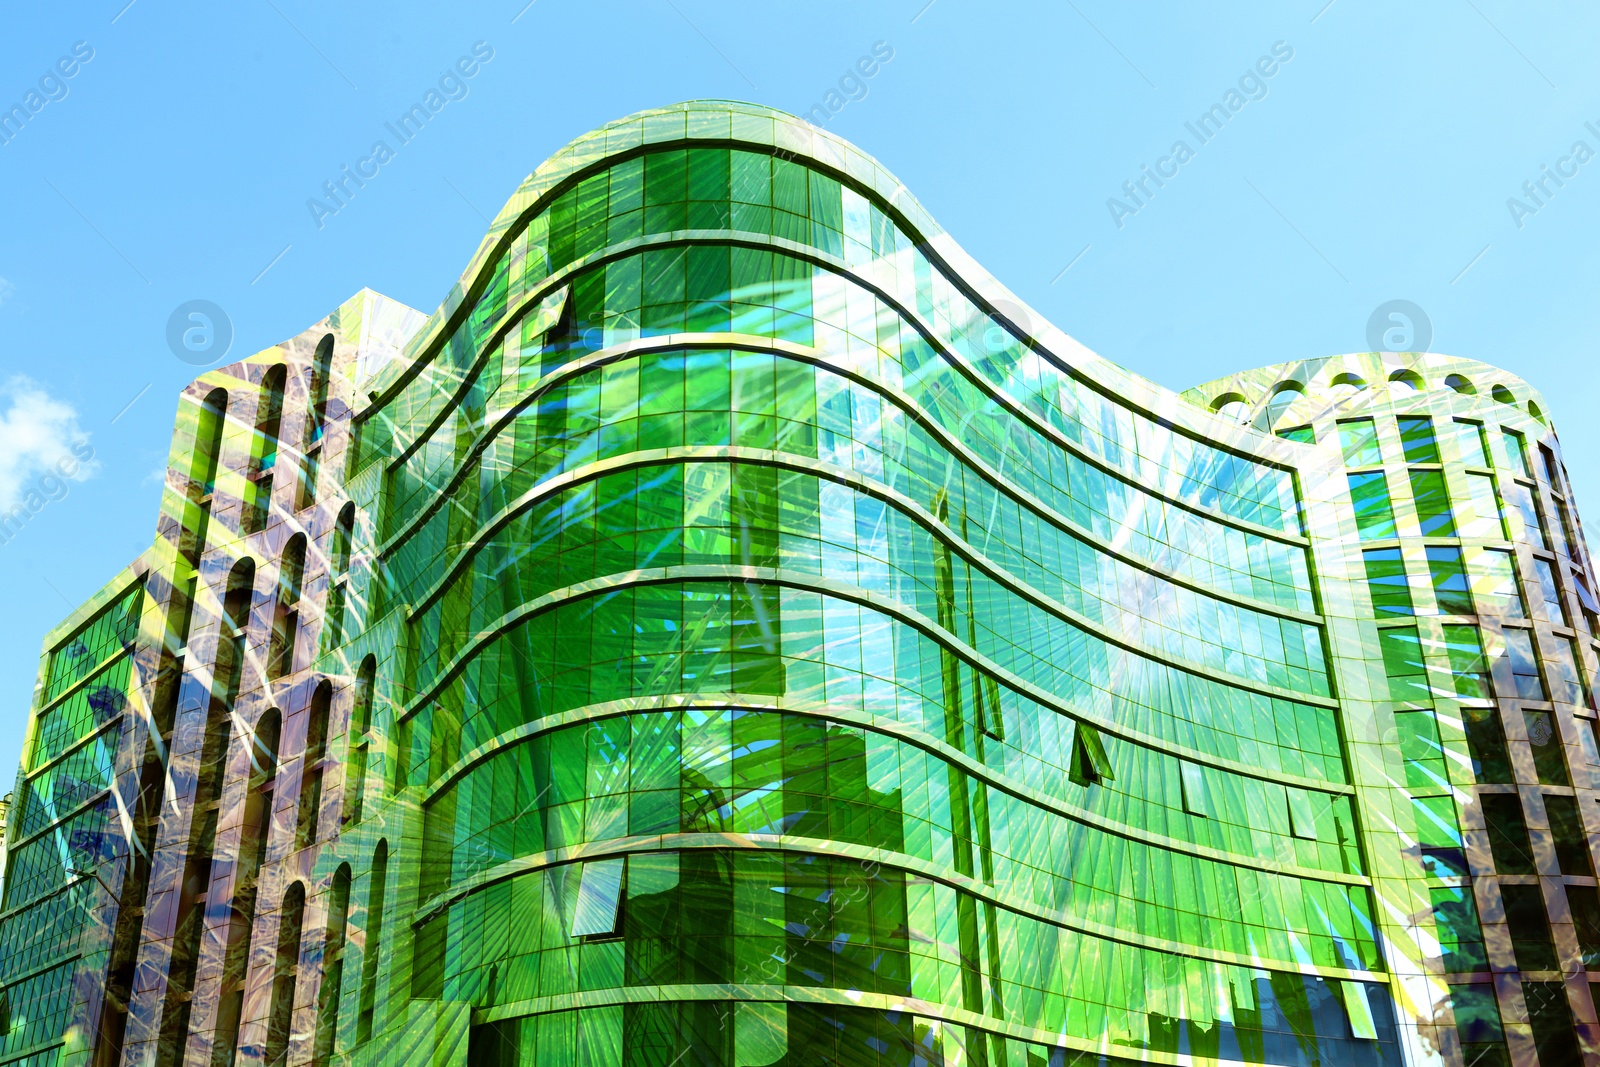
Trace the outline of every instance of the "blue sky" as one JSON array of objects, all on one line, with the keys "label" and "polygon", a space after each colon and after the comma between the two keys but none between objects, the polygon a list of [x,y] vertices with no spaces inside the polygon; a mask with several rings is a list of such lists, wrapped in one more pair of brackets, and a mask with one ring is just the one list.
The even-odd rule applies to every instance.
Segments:
[{"label": "blue sky", "polygon": [[[0,550],[0,768],[16,765],[42,634],[150,543],[177,393],[196,371],[168,350],[165,324],[179,303],[205,298],[227,311],[236,359],[303,330],[364,285],[430,312],[464,267],[490,219],[527,173],[572,138],[617,116],[692,97],[736,97],[803,113],[822,102],[879,41],[894,54],[825,124],[885,162],[980,263],[1054,322],[1103,355],[1177,389],[1241,368],[1364,348],[1368,316],[1389,299],[1413,300],[1430,317],[1434,350],[1484,360],[1518,372],[1548,396],[1581,505],[1600,508],[1600,427],[1593,418],[1600,163],[1571,157],[1577,140],[1599,153],[1600,75],[1592,56],[1600,14],[1576,4],[1516,5],[1506,0],[1348,0],[1210,5],[893,0],[884,3],[518,0],[441,4],[251,0],[212,6],[116,0],[70,5],[12,5],[0,43],[0,109],[39,91],[42,104],[0,154],[0,508],[77,450],[95,455]],[[479,41],[492,52],[441,113],[337,214],[316,219],[306,204]],[[1232,89],[1244,105],[1203,145],[1185,128]],[[1178,172],[1139,206],[1122,192],[1147,166]],[[1533,203],[1522,189],[1548,166],[1575,173]],[[1194,156],[1163,163],[1182,139]]]}]

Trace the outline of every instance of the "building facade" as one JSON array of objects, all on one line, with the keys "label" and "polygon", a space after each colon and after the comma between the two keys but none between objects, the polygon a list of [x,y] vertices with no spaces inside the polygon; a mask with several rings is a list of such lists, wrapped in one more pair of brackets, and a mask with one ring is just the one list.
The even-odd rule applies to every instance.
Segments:
[{"label": "building facade", "polygon": [[623,119],[573,142],[518,188],[445,303],[429,318],[366,290],[299,337],[203,376],[183,392],[155,544],[47,638],[7,841],[0,923],[0,1067],[16,1064],[929,1065],[1189,1064],[1524,1065],[1600,1062],[1585,962],[1600,933],[1594,878],[1593,579],[1541,400],[1491,367],[1432,355],[1366,354],[1251,372],[1178,395],[1099,358],[1029,311],[959,249],[875,160],[795,118],[752,105],[699,101]]}]

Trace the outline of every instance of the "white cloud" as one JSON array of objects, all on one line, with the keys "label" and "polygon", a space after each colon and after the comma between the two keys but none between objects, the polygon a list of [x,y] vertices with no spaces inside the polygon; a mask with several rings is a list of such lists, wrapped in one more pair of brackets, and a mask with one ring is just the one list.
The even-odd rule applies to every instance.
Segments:
[{"label": "white cloud", "polygon": [[0,277],[0,305],[4,305],[15,290],[15,286],[10,281],[3,277]]},{"label": "white cloud", "polygon": [[64,493],[64,481],[84,481],[97,470],[89,435],[79,427],[77,411],[70,405],[49,395],[41,385],[23,376],[15,376],[0,387],[0,445],[0,512],[32,499],[31,494],[46,498]]}]

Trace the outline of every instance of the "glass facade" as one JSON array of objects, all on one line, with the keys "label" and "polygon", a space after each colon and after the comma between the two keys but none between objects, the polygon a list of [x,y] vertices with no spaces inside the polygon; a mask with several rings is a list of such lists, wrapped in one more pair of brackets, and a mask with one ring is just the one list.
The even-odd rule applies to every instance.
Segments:
[{"label": "glass facade", "polygon": [[[1492,367],[1436,355],[1371,353],[1249,371],[1196,388],[1186,397],[1253,400],[1254,427],[1309,443],[1332,431],[1340,445],[1300,473],[1313,507],[1319,481],[1348,490],[1354,515],[1312,531],[1314,568],[1322,579],[1338,568],[1359,575],[1363,592],[1341,604],[1325,596],[1324,616],[1371,616],[1377,631],[1334,651],[1335,658],[1380,652],[1387,684],[1367,698],[1345,681],[1341,709],[1379,914],[1393,916],[1386,942],[1394,989],[1411,989],[1418,1031],[1435,1063],[1560,1065],[1590,1062],[1600,1047],[1588,969],[1596,964],[1597,906],[1591,837],[1597,794],[1596,712],[1589,681],[1595,666],[1590,563],[1582,538],[1566,524],[1573,507],[1553,434],[1541,418],[1542,399]],[[1294,406],[1273,408],[1268,400],[1287,378],[1303,391]],[[1384,751],[1363,756],[1359,736],[1368,730]],[[1397,951],[1402,938],[1421,950]],[[1420,379],[1425,389],[1394,388]]]},{"label": "glass facade", "polygon": [[[0,1063],[642,1065],[1273,1063],[1287,1065],[1536,1062],[1591,1044],[1594,1018],[1573,919],[1600,928],[1582,806],[1592,773],[1589,632],[1569,629],[1587,563],[1575,532],[1555,554],[1540,515],[1573,523],[1552,436],[1527,414],[1425,390],[1392,412],[1347,384],[1375,356],[1343,357],[1283,389],[1279,367],[1176,395],[1097,358],[1016,304],[868,156],[796,119],[751,105],[704,101],[631,117],[583,137],[539,168],[505,207],[458,287],[431,319],[365,291],[305,334],[199,380],[184,393],[156,543],[117,585],[50,636],[11,825],[0,944],[49,942],[0,957]],[[1294,428],[1283,439],[1211,413],[1224,393]],[[1476,533],[1482,499],[1515,501],[1518,541]],[[1455,370],[1507,378],[1478,363],[1411,356],[1417,381]],[[1513,437],[1545,462],[1496,470],[1486,450]],[[1553,877],[1590,890],[1569,910],[1544,907]],[[1493,975],[1524,972],[1523,1001]]]}]

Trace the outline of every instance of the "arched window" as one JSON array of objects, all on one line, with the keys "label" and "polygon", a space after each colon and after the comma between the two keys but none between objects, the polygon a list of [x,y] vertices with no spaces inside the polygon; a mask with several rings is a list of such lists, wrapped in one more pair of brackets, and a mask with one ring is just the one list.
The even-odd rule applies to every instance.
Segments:
[{"label": "arched window", "polygon": [[1535,419],[1543,423],[1544,419],[1542,410],[1538,404],[1534,401],[1530,400],[1527,405],[1529,414]]},{"label": "arched window", "polygon": [[1389,387],[1391,392],[1399,394],[1410,394],[1422,391],[1424,383],[1420,375],[1410,369],[1403,369],[1393,372],[1389,377]]},{"label": "arched window", "polygon": [[293,671],[295,646],[299,626],[298,608],[304,571],[306,548],[305,534],[295,534],[287,543],[280,558],[279,576],[271,644],[268,660],[269,678],[278,678]]},{"label": "arched window", "polygon": [[315,500],[322,444],[325,433],[326,412],[334,339],[330,332],[319,341],[312,360],[305,428],[302,437],[303,468],[296,508],[301,509],[309,508]]},{"label": "arched window", "polygon": [[362,973],[357,1034],[357,1043],[368,1041],[372,1034],[375,1008],[376,984],[384,915],[384,900],[387,878],[388,846],[386,839],[379,842],[374,854],[367,900],[366,933],[362,964]]},{"label": "arched window", "polygon": [[1514,394],[1504,384],[1495,384],[1492,388],[1491,395],[1494,400],[1501,403],[1514,405],[1516,401]]},{"label": "arched window", "polygon": [[[211,515],[211,493],[221,446],[227,399],[227,392],[219,387],[207,394],[193,414],[193,435],[180,498],[176,504],[178,525],[176,549],[180,558],[187,566],[187,575],[180,569],[170,611],[165,615],[175,648],[186,645],[189,639],[201,557],[205,551]],[[186,419],[194,398],[185,394],[180,407],[180,418]]]},{"label": "arched window", "polygon": [[1299,382],[1285,381],[1275,387],[1268,404],[1267,413],[1267,428],[1274,428],[1289,409],[1305,395]]},{"label": "arched window", "polygon": [[307,448],[321,443],[325,430],[334,341],[334,335],[330,333],[324,336],[317,345],[312,364],[312,376],[309,391]]},{"label": "arched window", "polygon": [[259,390],[255,437],[251,462],[247,475],[250,483],[244,519],[244,532],[258,532],[265,528],[272,492],[273,474],[278,452],[286,368],[284,364],[276,364],[265,372]]},{"label": "arched window", "polygon": [[332,881],[328,906],[328,920],[324,941],[322,979],[318,992],[317,1019],[312,1061],[313,1067],[324,1067],[330,1062],[336,1036],[343,977],[343,966],[351,876],[351,867],[346,863],[337,868]]},{"label": "arched window", "polygon": [[348,574],[356,511],[354,502],[349,502],[341,511],[334,529],[330,554],[328,606],[325,628],[327,649],[336,647],[342,640],[349,578]]},{"label": "arched window", "polygon": [[313,694],[307,712],[306,742],[302,760],[301,782],[296,829],[295,848],[305,848],[315,841],[321,802],[328,722],[332,691],[332,683],[324,678]]},{"label": "arched window", "polygon": [[1246,399],[1242,394],[1235,392],[1227,392],[1214,399],[1211,405],[1213,412],[1224,418],[1237,422],[1243,422],[1248,417],[1248,404]]},{"label": "arched window", "polygon": [[1335,376],[1330,383],[1330,391],[1335,397],[1342,398],[1350,396],[1365,389],[1368,385],[1361,377],[1353,373],[1346,372]]},{"label": "arched window", "polygon": [[367,767],[371,742],[367,735],[371,724],[371,715],[376,669],[376,657],[369,654],[363,661],[358,671],[350,720],[346,778],[344,788],[344,808],[343,823],[360,822],[363,805]]},{"label": "arched window", "polygon": [[237,561],[229,574],[223,598],[223,611],[214,670],[216,678],[227,680],[227,711],[231,715],[234,698],[241,685],[250,615],[254,600],[255,560],[249,557],[243,557]]},{"label": "arched window", "polygon": [[1466,377],[1459,374],[1450,374],[1445,377],[1445,386],[1463,395],[1476,395],[1476,389],[1472,382]]},{"label": "arched window", "polygon": [[286,1059],[291,1028],[305,904],[305,886],[297,880],[287,889],[280,909],[278,939],[275,957],[264,1060],[265,1067],[279,1067]]},{"label": "arched window", "polygon": [[191,567],[198,567],[199,560],[205,549],[212,501],[225,424],[228,393],[219,387],[207,394],[200,404],[195,420],[193,444],[185,488],[185,513],[182,519],[180,552]]},{"label": "arched window", "polygon": [[191,1001],[206,915],[205,898],[211,889],[215,840],[226,762],[232,734],[233,714],[243,658],[243,623],[247,621],[255,568],[253,559],[246,557],[236,562],[228,577],[223,597],[224,616],[218,642],[209,703],[191,803],[190,836],[179,890],[177,915],[168,970],[168,992],[164,1001],[161,1024],[161,1043],[180,1058],[189,1038]]},{"label": "arched window", "polygon": [[223,1063],[231,1063],[236,1050],[253,927],[255,918],[260,873],[269,831],[281,728],[281,713],[274,707],[263,714],[248,739],[249,776],[239,846],[234,892],[229,918],[214,1045]]}]

